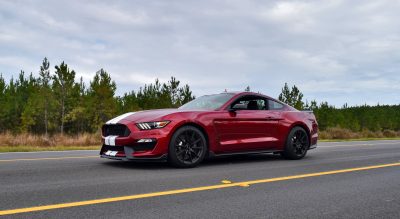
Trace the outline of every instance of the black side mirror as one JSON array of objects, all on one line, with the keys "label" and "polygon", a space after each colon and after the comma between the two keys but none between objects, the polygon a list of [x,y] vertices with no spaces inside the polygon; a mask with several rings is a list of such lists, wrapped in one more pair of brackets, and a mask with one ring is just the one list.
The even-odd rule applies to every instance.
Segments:
[{"label": "black side mirror", "polygon": [[236,109],[231,107],[227,110],[231,113],[235,113],[236,111]]}]

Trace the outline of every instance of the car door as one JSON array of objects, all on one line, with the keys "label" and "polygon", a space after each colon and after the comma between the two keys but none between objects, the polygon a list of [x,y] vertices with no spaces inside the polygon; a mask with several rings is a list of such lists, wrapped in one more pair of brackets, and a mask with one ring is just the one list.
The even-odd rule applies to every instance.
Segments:
[{"label": "car door", "polygon": [[[237,103],[245,105],[238,108],[238,109],[224,112],[220,118],[214,120],[214,125],[216,130],[221,151],[226,152],[238,152],[260,150],[268,150],[276,147],[277,137],[277,126],[280,119],[279,111],[268,111],[267,99],[257,96],[243,96],[233,103],[236,107]],[[259,103],[257,108],[249,109],[248,104],[252,101],[256,101]]]}]

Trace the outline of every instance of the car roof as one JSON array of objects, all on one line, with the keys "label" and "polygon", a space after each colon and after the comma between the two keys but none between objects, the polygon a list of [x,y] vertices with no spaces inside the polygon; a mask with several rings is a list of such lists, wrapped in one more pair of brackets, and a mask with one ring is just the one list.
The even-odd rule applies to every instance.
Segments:
[{"label": "car roof", "polygon": [[229,92],[223,92],[220,94],[234,94],[235,96],[248,95],[262,96],[265,97],[275,100],[276,99],[269,96],[259,93],[252,92],[242,91],[231,91]]}]

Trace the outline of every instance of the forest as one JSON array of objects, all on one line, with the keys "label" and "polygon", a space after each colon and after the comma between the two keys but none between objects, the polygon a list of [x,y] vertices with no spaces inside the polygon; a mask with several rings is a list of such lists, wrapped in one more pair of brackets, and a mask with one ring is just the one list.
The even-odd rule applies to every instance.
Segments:
[{"label": "forest", "polygon": [[166,83],[161,83],[157,80],[151,84],[145,85],[137,91],[132,91],[120,96],[115,96],[116,84],[105,70],[101,69],[96,73],[88,85],[83,82],[82,78],[76,79],[76,72],[63,62],[53,68],[55,73],[51,73],[49,61],[45,58],[40,68],[39,77],[34,77],[32,73],[27,76],[22,70],[16,79],[12,78],[7,83],[0,74],[0,132],[44,134],[74,134],[86,132],[95,134],[104,122],[118,115],[126,112],[159,108],[172,108],[177,107],[195,98],[188,85],[181,86],[180,81],[173,77]]},{"label": "forest", "polygon": [[[117,86],[107,71],[102,69],[96,72],[89,84],[85,84],[82,78],[77,78],[74,70],[64,62],[58,64],[51,68],[49,60],[45,58],[38,70],[39,74],[36,78],[32,73],[26,74],[22,70],[18,76],[7,81],[0,73],[0,134],[6,134],[10,136],[25,134],[37,135],[46,137],[56,135],[80,135],[84,133],[98,133],[102,124],[106,121],[120,114],[127,112],[159,108],[175,108],[195,98],[188,84],[182,85],[179,80],[173,77],[166,83],[161,83],[157,78],[154,83],[145,84],[137,90],[133,90],[120,96],[115,95]],[[304,100],[304,96],[296,86],[290,87],[285,84],[278,99],[291,105],[300,110],[308,109],[313,111],[317,118],[321,132],[321,137],[330,139],[341,138],[355,138],[396,137],[400,136],[400,105],[350,106],[344,104],[340,109],[325,102],[318,103],[314,100],[310,102]],[[244,90],[250,90],[249,86]],[[6,144],[3,140],[0,144]]]},{"label": "forest", "polygon": [[326,102],[322,102],[318,104],[316,100],[309,102],[307,101],[303,102],[303,95],[295,85],[291,88],[286,84],[285,84],[280,95],[279,95],[278,99],[300,110],[309,110],[313,111],[318,121],[320,130],[324,131],[330,128],[340,128],[355,132],[370,131],[374,132],[379,131],[400,131],[400,105],[380,105],[370,106],[365,104],[360,106],[349,106],[345,103],[342,107],[338,108]]}]

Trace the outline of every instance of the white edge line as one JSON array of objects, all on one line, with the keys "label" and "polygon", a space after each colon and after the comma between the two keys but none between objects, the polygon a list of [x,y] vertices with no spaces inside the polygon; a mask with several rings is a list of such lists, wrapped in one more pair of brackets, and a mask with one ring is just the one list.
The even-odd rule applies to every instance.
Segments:
[{"label": "white edge line", "polygon": [[[19,153],[17,154],[28,153],[55,153],[60,152],[64,153],[69,152],[74,152],[89,151],[99,151],[97,150],[66,150],[64,151],[42,151],[26,152],[1,152],[0,154],[15,154]],[[99,147],[100,149],[100,146]]]},{"label": "white edge line", "polygon": [[[99,151],[97,150],[66,150],[62,151],[42,151],[24,152],[0,152],[0,154],[10,154],[34,153],[63,153],[74,152],[91,151]],[[324,143],[328,143],[326,142],[320,142],[317,146],[317,148],[326,147],[349,147],[346,145],[347,146],[334,145],[330,145],[322,146],[319,144]],[[357,145],[348,145],[351,146],[370,146],[372,145],[368,145],[362,144],[363,145],[357,144],[359,145],[355,144]],[[397,142],[393,142],[393,144],[399,143],[400,145],[400,141],[396,140],[383,140],[386,141],[399,141]],[[343,142],[328,142],[331,143],[345,143]],[[364,141],[367,142],[372,142],[370,141]],[[102,145],[99,145],[99,149],[101,146]],[[380,139],[379,141],[381,141]],[[354,142],[356,142],[355,140]]]},{"label": "white edge line", "polygon": [[326,141],[319,141],[319,143],[329,143],[327,144],[331,143],[335,144],[346,143],[350,143],[354,142],[355,143],[374,142],[400,142],[400,140],[392,140],[388,139],[390,140],[378,140],[362,141],[356,141],[358,140],[350,141],[330,141],[332,142]]},{"label": "white edge line", "polygon": [[400,142],[390,142],[392,143],[388,143],[372,144],[349,144],[345,145],[347,144],[339,145],[329,145],[321,146],[317,146],[317,148],[323,148],[338,147],[336,148],[345,147],[349,147],[366,146],[373,146],[390,145],[395,145],[399,144],[400,146]]}]

